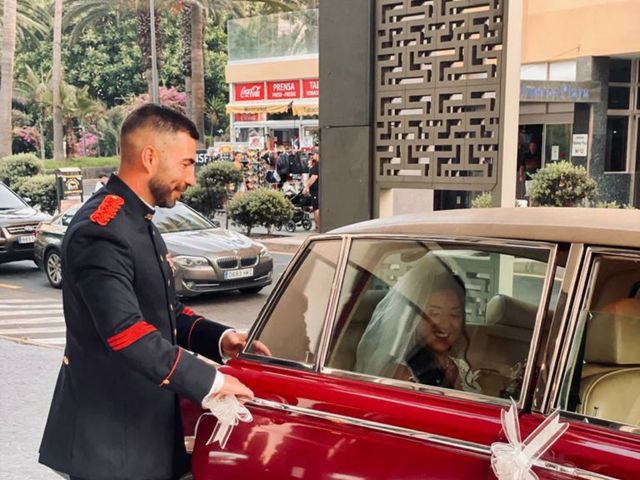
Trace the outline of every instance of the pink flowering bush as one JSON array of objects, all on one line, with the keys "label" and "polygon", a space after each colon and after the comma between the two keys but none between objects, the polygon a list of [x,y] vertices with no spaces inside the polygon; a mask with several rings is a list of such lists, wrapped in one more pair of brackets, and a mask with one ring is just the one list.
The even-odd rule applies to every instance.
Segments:
[{"label": "pink flowering bush", "polygon": [[[186,115],[186,93],[178,91],[176,88],[159,87],[159,103],[174,109]],[[146,93],[134,97],[130,102],[130,110],[133,110],[147,103],[151,103],[151,98],[150,94]]]},{"label": "pink flowering bush", "polygon": [[24,126],[20,127],[13,128],[13,146],[12,150],[18,153],[37,151],[40,147],[42,139],[40,133],[36,127],[32,126]]},{"label": "pink flowering bush", "polygon": [[84,136],[82,137],[75,143],[74,150],[77,156],[85,157],[90,156],[94,156],[97,154],[98,138],[95,134],[91,132],[85,131]]}]

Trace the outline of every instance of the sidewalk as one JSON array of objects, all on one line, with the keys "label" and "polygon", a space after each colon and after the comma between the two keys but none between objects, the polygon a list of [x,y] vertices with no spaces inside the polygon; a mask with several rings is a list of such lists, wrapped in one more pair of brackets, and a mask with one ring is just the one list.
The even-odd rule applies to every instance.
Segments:
[{"label": "sidewalk", "polygon": [[[251,238],[264,244],[272,253],[289,254],[295,253],[308,237],[316,233],[314,230],[306,231],[299,226],[295,232],[291,233],[284,231],[278,231],[274,228],[269,235],[264,227],[256,227],[252,229]],[[227,229],[247,235],[244,229],[230,222]],[[219,221],[222,227],[226,228],[226,214],[216,215],[215,219]]]}]

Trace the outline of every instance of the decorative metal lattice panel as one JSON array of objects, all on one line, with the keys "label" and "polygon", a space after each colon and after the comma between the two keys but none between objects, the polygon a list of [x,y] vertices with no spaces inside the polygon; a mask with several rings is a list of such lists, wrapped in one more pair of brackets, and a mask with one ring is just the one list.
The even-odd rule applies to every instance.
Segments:
[{"label": "decorative metal lattice panel", "polygon": [[376,180],[382,188],[416,183],[427,188],[469,190],[490,189],[496,184],[500,129],[500,109],[503,61],[504,0],[376,0],[375,122]]}]

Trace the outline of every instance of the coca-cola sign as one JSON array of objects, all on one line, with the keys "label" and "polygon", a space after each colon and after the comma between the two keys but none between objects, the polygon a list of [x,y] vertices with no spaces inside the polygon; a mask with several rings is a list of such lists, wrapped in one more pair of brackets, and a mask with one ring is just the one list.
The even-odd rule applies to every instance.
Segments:
[{"label": "coca-cola sign", "polygon": [[303,98],[314,98],[319,97],[319,79],[305,79],[302,81],[303,85]]},{"label": "coca-cola sign", "polygon": [[300,80],[288,80],[286,81],[271,81],[267,82],[267,98],[276,100],[281,99],[295,99],[300,97]]},{"label": "coca-cola sign", "polygon": [[265,91],[263,82],[257,82],[255,83],[249,83],[235,84],[235,101],[248,101],[265,100]]}]

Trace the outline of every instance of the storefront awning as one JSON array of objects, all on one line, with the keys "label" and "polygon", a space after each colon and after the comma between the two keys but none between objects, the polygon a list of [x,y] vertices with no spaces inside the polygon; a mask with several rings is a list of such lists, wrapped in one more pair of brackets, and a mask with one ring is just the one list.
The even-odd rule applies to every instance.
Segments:
[{"label": "storefront awning", "polygon": [[318,99],[307,99],[303,100],[295,100],[292,105],[292,109],[293,115],[298,116],[314,116],[319,114],[319,106]]},{"label": "storefront awning", "polygon": [[232,102],[226,105],[226,113],[270,113],[274,114],[279,113],[284,113],[288,111],[292,102],[290,101],[278,102],[266,102],[266,101],[257,103],[247,102]]}]

